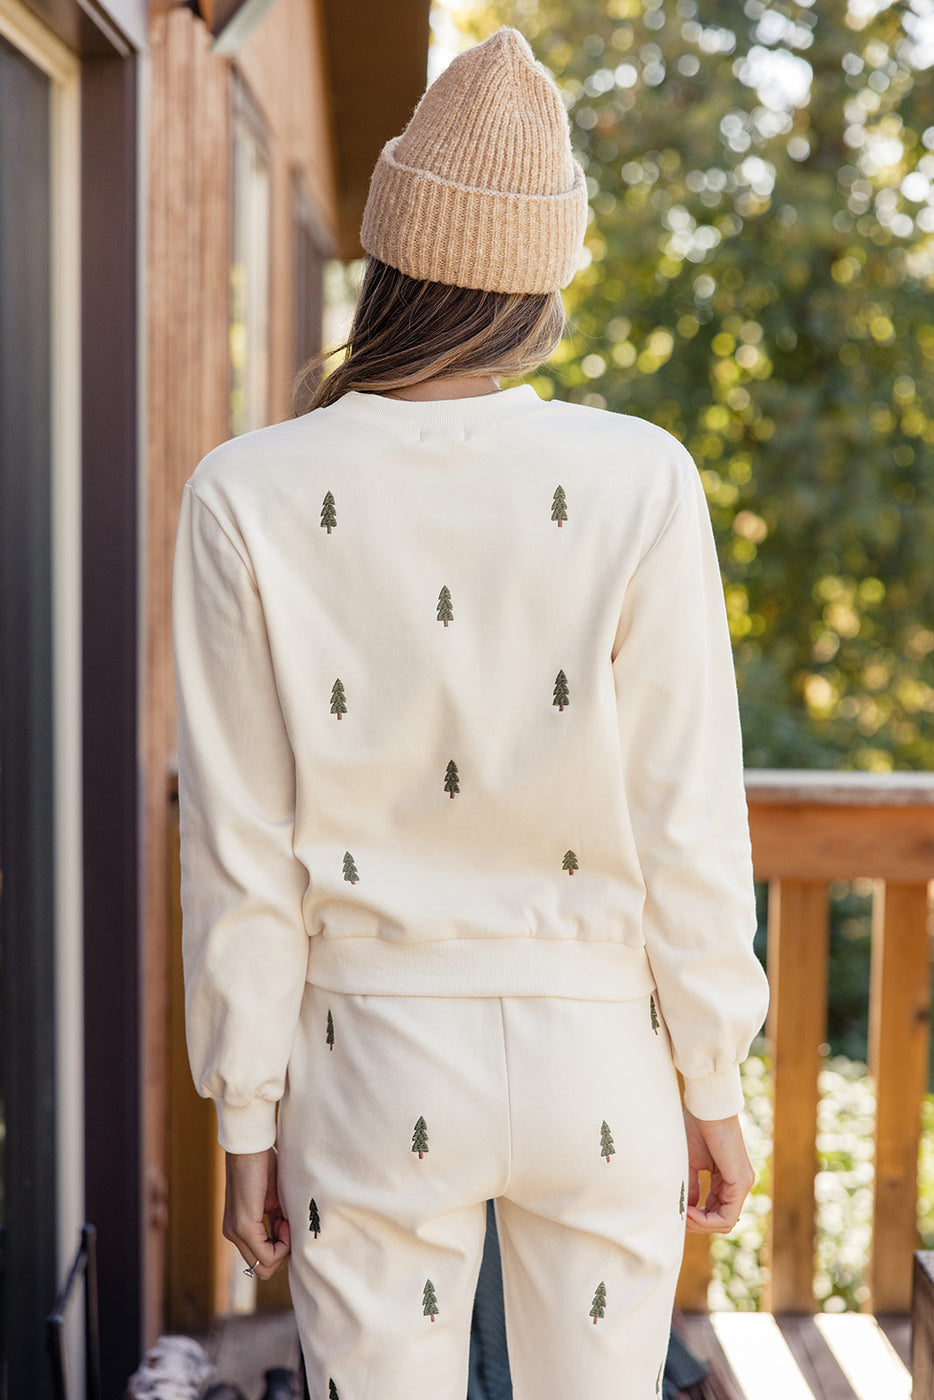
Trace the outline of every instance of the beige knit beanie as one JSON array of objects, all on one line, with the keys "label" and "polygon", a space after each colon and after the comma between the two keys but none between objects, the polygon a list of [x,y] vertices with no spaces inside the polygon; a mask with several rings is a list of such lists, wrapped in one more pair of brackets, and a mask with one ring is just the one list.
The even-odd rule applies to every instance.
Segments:
[{"label": "beige knit beanie", "polygon": [[513,28],[501,28],[484,42],[457,56],[426,91],[403,133],[385,144],[372,176],[361,231],[362,245],[372,256],[414,278],[494,291],[540,293],[566,287],[577,269],[586,221],[587,197],[583,171],[572,155],[567,116],[554,79],[534,58],[526,39]]}]

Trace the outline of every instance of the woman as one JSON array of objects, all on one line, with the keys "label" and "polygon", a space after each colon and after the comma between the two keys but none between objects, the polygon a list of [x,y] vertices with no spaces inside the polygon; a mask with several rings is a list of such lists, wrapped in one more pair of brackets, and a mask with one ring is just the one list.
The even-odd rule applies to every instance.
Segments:
[{"label": "woman", "polygon": [[[310,413],[223,445],[201,463],[185,489],[176,554],[175,617],[188,1038],[196,1085],[215,1101],[229,1171],[225,1232],[261,1280],[287,1258],[312,1400],[464,1400],[471,1307],[489,1197],[496,1200],[516,1400],[658,1393],[685,1230],[730,1230],[753,1178],[739,1130],[739,1067],[765,1011],[766,982],[750,947],[755,921],[735,686],[715,551],[697,470],[676,440],[642,420],[538,398],[531,387],[498,388],[548,358],[564,328],[560,295],[579,263],[587,200],[557,88],[518,33],[506,28],[455,60],[427,92],[402,136],[386,144],[373,175],[361,236],[370,258],[345,360],[314,393]],[[697,1171],[713,1171],[712,1193],[700,1208]]]}]

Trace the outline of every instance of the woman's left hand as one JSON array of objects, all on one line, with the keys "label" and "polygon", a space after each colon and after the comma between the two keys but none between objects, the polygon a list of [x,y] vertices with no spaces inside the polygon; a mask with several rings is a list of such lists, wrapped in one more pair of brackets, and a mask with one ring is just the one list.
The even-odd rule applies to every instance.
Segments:
[{"label": "woman's left hand", "polygon": [[290,1253],[290,1230],[279,1201],[277,1183],[277,1156],[274,1147],[263,1152],[243,1154],[226,1153],[226,1188],[223,1233],[238,1249],[246,1263],[261,1280],[269,1279],[282,1265]]},{"label": "woman's left hand", "polygon": [[[689,1164],[688,1201],[685,1226],[689,1233],[728,1233],[737,1224],[745,1200],[755,1181],[755,1176],[748,1157],[738,1116],[717,1120],[699,1120],[685,1108],[684,1115],[687,1139]],[[710,1172],[710,1187],[704,1206],[699,1207],[700,1185],[698,1173],[702,1171]]]}]

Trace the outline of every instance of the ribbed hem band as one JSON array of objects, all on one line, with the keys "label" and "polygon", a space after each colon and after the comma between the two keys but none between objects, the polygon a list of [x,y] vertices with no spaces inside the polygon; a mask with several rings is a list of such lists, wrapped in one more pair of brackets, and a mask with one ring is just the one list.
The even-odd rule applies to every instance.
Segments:
[{"label": "ribbed hem band", "polygon": [[318,935],[310,939],[307,980],[328,990],[353,994],[448,997],[496,997],[549,996],[598,1001],[624,1001],[648,995],[656,986],[644,947],[619,943],[592,943],[573,940],[468,938],[415,943],[393,942],[379,937],[333,938]]}]

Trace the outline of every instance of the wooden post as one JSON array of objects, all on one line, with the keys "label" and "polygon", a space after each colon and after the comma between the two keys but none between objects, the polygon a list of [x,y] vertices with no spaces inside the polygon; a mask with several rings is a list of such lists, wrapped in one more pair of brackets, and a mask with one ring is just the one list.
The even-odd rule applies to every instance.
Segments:
[{"label": "wooden post", "polygon": [[814,1186],[816,1159],[815,1139],[821,1047],[825,1039],[829,926],[827,886],[823,883],[785,880],[770,883],[768,956],[771,1002],[768,1024],[774,1082],[774,1143],[772,1161],[772,1204],[768,1241],[770,1275],[765,1292],[765,1308],[775,1312],[813,1312],[814,1306],[813,1284],[815,1219]]},{"label": "wooden post", "polygon": [[[711,1276],[710,1236],[686,1232],[682,1262],[676,1292],[676,1305],[681,1312],[692,1313],[701,1312],[706,1313],[708,1306],[708,1292]],[[700,1204],[704,1203],[709,1186],[709,1173],[700,1173]],[[678,1072],[679,1089],[683,1099],[684,1083],[682,1075]]]},{"label": "wooden post", "polygon": [[686,1235],[683,1260],[676,1293],[676,1305],[683,1312],[706,1312],[708,1305],[708,1290],[711,1276],[710,1255],[710,1236],[691,1233]]},{"label": "wooden post", "polygon": [[879,888],[874,899],[870,999],[870,1069],[876,1084],[875,1172],[870,1280],[871,1300],[866,1306],[877,1312],[908,1312],[911,1303],[912,1255],[918,1242],[916,1216],[920,1107],[928,1082],[930,975],[927,886],[922,883],[889,883]]}]

